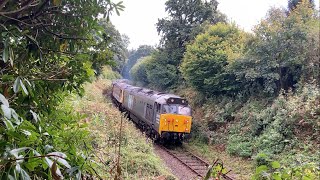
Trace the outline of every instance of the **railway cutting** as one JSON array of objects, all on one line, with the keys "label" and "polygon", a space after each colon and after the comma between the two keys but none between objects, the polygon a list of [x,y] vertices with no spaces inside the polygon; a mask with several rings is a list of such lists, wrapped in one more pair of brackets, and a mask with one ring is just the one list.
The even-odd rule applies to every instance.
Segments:
[{"label": "railway cutting", "polygon": [[[152,139],[156,142],[160,142],[159,146],[174,158],[176,159],[189,169],[201,179],[205,178],[207,173],[210,168],[210,164],[187,150],[181,146],[177,146],[170,148],[163,145],[171,144],[167,142],[174,142],[181,145],[184,135],[190,134],[192,121],[191,112],[191,108],[188,104],[187,100],[172,94],[168,94],[130,85],[126,80],[118,80],[113,82],[111,97],[114,103],[121,111],[126,113],[127,117],[131,120],[144,132]],[[220,172],[218,176],[228,180],[233,180],[230,177]],[[215,163],[211,166],[214,167]]]}]

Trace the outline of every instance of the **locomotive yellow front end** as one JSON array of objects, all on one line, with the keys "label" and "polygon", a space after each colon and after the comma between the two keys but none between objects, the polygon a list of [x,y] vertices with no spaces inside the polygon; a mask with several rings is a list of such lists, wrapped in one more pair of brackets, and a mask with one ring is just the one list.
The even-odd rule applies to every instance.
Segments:
[{"label": "locomotive yellow front end", "polygon": [[170,97],[172,98],[167,99],[165,104],[162,105],[162,110],[159,119],[159,128],[158,130],[161,135],[161,137],[165,137],[169,138],[176,137],[182,138],[184,134],[189,134],[191,131],[192,118],[191,113],[191,109],[186,100],[184,99],[178,98],[174,98]]},{"label": "locomotive yellow front end", "polygon": [[159,130],[160,134],[163,132],[169,132],[186,133],[190,133],[191,129],[192,117],[189,115],[170,114],[161,114],[160,117],[160,121]]}]

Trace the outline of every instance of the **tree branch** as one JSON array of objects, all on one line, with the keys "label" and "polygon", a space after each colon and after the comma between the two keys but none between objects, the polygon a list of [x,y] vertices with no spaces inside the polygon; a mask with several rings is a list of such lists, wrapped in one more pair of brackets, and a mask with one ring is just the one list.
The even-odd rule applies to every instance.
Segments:
[{"label": "tree branch", "polygon": [[52,79],[48,78],[35,78],[33,79],[28,79],[31,81],[45,80],[46,81],[68,81],[68,79],[59,79],[55,78],[57,79],[53,78]]},{"label": "tree branch", "polygon": [[57,157],[65,160],[67,159],[63,157],[58,155],[42,155],[38,156],[33,156],[29,157],[17,158],[8,160],[11,161],[9,162],[15,161],[29,159],[39,158],[50,157]]},{"label": "tree branch", "polygon": [[14,21],[16,21],[28,26],[34,26],[31,24],[29,24],[18,19],[8,16],[4,14],[1,14],[0,12],[0,16],[1,16],[5,17]]},{"label": "tree branch", "polygon": [[91,40],[87,38],[75,37],[71,37],[55,33],[49,30],[44,26],[43,27],[45,30],[46,31],[51,34],[61,39],[65,39],[78,40],[82,40],[86,41],[87,40]]},{"label": "tree branch", "polygon": [[30,0],[28,4],[24,6],[19,9],[13,11],[5,12],[0,12],[0,15],[7,15],[16,14],[31,7],[35,7],[35,6],[39,5],[39,2]]},{"label": "tree branch", "polygon": [[0,5],[0,10],[4,8],[3,7],[7,4],[9,0],[4,0]]}]

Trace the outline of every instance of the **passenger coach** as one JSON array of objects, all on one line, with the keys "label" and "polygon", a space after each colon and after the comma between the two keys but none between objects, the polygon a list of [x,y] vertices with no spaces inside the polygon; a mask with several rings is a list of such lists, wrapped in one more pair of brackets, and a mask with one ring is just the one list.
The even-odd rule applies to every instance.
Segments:
[{"label": "passenger coach", "polygon": [[114,101],[119,107],[123,111],[127,112],[128,116],[144,130],[154,138],[157,139],[175,139],[182,140],[183,136],[190,133],[192,120],[191,113],[191,109],[186,99],[180,97],[172,94],[168,94],[130,85],[127,80],[117,80],[112,83],[112,97]]}]

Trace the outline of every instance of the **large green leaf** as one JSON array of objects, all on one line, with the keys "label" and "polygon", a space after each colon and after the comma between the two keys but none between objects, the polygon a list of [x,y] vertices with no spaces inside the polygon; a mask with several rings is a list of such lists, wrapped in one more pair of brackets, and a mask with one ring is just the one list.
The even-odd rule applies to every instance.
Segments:
[{"label": "large green leaf", "polygon": [[13,66],[14,57],[14,53],[12,48],[10,46],[8,49],[9,54],[9,58],[11,66]]},{"label": "large green leaf", "polygon": [[1,107],[1,109],[3,113],[4,117],[8,118],[6,119],[11,119],[11,109],[7,106],[2,104]]},{"label": "large green leaf", "polygon": [[8,130],[13,130],[15,128],[11,121],[6,119],[4,119],[5,126],[6,126]]},{"label": "large green leaf", "polygon": [[271,162],[271,164],[272,168],[276,169],[280,168],[280,163],[276,161],[275,161]]},{"label": "large green leaf", "polygon": [[20,80],[20,85],[22,88],[24,95],[28,95],[28,93],[27,89],[23,83],[21,79]]},{"label": "large green leaf", "polygon": [[8,107],[9,107],[9,103],[7,99],[0,93],[0,102],[4,105]]},{"label": "large green leaf", "polygon": [[32,113],[33,119],[36,121],[34,122],[38,122],[39,118],[38,114],[31,110],[30,111],[31,115]]},{"label": "large green leaf", "polygon": [[20,156],[18,154],[25,151],[25,150],[32,149],[29,147],[21,147],[23,148],[14,149],[10,151],[10,155],[11,154],[17,158]]},{"label": "large green leaf", "polygon": [[8,40],[6,40],[3,42],[4,46],[3,52],[2,59],[5,63],[8,61],[9,57],[9,45]]},{"label": "large green leaf", "polygon": [[15,81],[14,80],[13,89],[16,94],[20,89],[20,81],[21,83],[20,77],[17,77]]},{"label": "large green leaf", "polygon": [[259,166],[256,170],[257,175],[258,174],[262,174],[262,173],[267,171],[268,169],[269,168],[265,165],[263,165]]},{"label": "large green leaf", "polygon": [[20,172],[21,178],[23,180],[31,180],[31,179],[27,172],[23,169],[22,168]]}]

